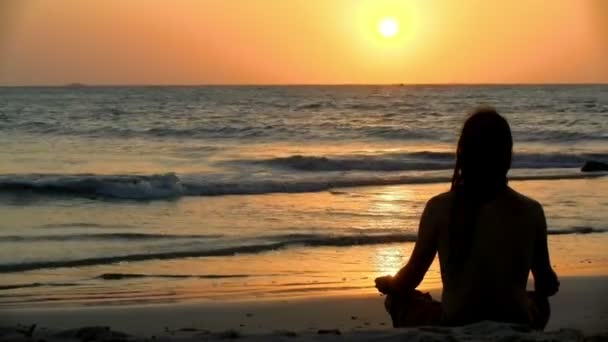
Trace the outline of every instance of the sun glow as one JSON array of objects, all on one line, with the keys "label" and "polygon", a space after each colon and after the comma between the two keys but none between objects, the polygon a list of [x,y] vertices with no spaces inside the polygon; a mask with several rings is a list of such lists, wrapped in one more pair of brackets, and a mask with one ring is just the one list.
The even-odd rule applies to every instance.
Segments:
[{"label": "sun glow", "polygon": [[385,79],[403,77],[398,75],[406,75],[405,69],[417,57],[421,47],[420,40],[420,30],[422,18],[421,4],[426,4],[426,2],[420,2],[397,0],[367,0],[358,2],[358,6],[354,8],[352,23],[356,25],[357,30],[354,39],[354,47],[359,51],[355,54],[363,65],[366,73],[375,75],[379,79]]},{"label": "sun glow", "polygon": [[394,36],[398,33],[399,29],[399,25],[398,21],[394,18],[385,18],[380,21],[380,22],[378,26],[378,29],[382,36],[389,38]]}]

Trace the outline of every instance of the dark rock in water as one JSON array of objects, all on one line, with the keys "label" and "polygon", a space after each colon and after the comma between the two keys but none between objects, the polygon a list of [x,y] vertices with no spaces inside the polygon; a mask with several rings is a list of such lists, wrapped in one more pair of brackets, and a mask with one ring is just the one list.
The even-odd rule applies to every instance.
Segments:
[{"label": "dark rock in water", "polygon": [[608,171],[608,163],[601,162],[595,161],[587,161],[583,166],[581,169],[582,172],[587,172],[604,171]]}]

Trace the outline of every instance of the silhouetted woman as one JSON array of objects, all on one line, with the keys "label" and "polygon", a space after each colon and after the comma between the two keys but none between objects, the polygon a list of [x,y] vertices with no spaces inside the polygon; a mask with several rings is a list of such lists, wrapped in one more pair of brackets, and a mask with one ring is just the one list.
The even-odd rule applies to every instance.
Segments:
[{"label": "silhouetted woman", "polygon": [[[549,318],[549,304],[547,298],[558,291],[559,283],[549,261],[546,221],[542,207],[539,203],[511,189],[507,183],[507,174],[511,164],[512,150],[512,137],[508,122],[492,108],[481,108],[474,112],[465,123],[458,143],[456,163],[450,191],[439,195],[429,200],[422,214],[416,243],[408,263],[396,275],[376,278],[376,286],[380,292],[388,294],[385,305],[392,317],[394,326],[406,326],[426,324],[461,325],[486,320],[526,324],[537,329],[543,329]],[[419,285],[438,252],[443,286],[442,302],[438,303],[414,289]],[[530,270],[534,276],[535,292],[526,292],[526,286]]]}]

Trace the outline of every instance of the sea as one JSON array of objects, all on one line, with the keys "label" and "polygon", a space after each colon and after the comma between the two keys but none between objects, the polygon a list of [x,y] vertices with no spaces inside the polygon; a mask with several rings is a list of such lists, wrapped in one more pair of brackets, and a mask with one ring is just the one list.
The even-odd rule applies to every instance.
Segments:
[{"label": "sea", "polygon": [[[548,222],[552,263],[559,275],[595,274],[608,265],[608,177],[606,172],[581,172],[585,161],[608,162],[608,85],[478,85],[245,86],[103,87],[78,85],[62,87],[0,87],[0,309],[66,306],[140,305],[192,301],[272,300],[276,299],[374,293],[374,277],[393,273],[406,263],[415,241],[420,214],[428,198],[449,189],[456,142],[466,116],[479,105],[492,105],[509,120],[515,141],[510,186],[543,203]],[[429,288],[442,286],[436,260],[421,286]]]}]

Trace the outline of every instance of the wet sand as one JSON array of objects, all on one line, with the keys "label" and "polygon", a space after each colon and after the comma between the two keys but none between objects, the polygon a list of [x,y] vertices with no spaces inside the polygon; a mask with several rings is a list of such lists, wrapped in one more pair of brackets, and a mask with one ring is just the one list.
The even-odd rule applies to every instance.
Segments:
[{"label": "wet sand", "polygon": [[[298,338],[306,340],[321,338],[325,340],[336,336],[353,340],[365,340],[371,338],[398,340],[409,334],[422,338],[424,334],[433,334],[439,340],[444,338],[460,340],[462,334],[507,336],[521,333],[508,326],[487,323],[471,327],[465,331],[457,329],[422,329],[396,330],[391,328],[390,319],[383,309],[383,298],[379,295],[357,295],[353,296],[335,296],[265,301],[218,302],[214,301],[140,306],[88,307],[4,310],[0,312],[0,326],[4,327],[4,338],[18,340],[27,334],[27,327],[36,324],[33,336],[47,340],[67,341],[68,333],[57,337],[56,332],[92,326],[108,326],[113,330],[143,339],[155,337],[173,340],[199,340],[203,337],[208,340],[237,337],[244,340]],[[557,340],[576,340],[577,336],[594,335],[608,332],[608,276],[562,277],[560,293],[551,299],[552,317],[546,330]],[[549,335],[527,334],[517,336],[513,340],[543,338]],[[440,289],[430,291],[434,297],[440,297]],[[15,333],[16,326],[22,326],[25,332]],[[562,329],[574,329],[559,332]]]}]

